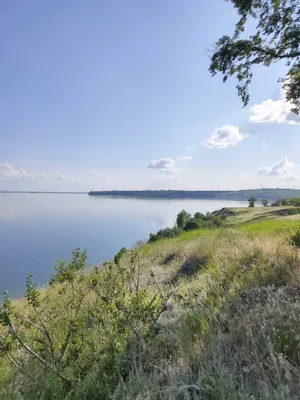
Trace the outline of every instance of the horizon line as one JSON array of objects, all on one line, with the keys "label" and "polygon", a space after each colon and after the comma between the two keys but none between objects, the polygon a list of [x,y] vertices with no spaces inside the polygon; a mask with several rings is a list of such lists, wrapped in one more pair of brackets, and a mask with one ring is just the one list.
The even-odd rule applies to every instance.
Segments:
[{"label": "horizon line", "polygon": [[99,193],[120,192],[231,192],[246,191],[250,191],[257,190],[255,191],[268,190],[300,190],[296,188],[277,188],[268,188],[234,189],[195,189],[191,190],[187,189],[119,189],[101,190],[79,191],[49,191],[43,190],[39,191],[21,190],[0,190],[0,194],[6,194],[4,193],[13,194],[72,194],[84,194],[95,193],[95,192]]}]

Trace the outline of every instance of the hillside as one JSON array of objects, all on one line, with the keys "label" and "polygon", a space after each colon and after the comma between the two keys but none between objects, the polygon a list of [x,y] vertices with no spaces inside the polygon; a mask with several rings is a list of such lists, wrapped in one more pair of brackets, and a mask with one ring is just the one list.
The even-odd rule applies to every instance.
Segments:
[{"label": "hillside", "polygon": [[186,232],[175,238],[142,245],[128,251],[124,249],[110,262],[86,272],[86,254],[75,250],[71,262],[59,263],[47,289],[39,291],[32,285],[32,277],[28,278],[25,298],[11,302],[6,296],[0,314],[0,399],[13,399],[177,399],[231,400],[240,399],[299,399],[300,385],[300,263],[299,252],[300,234],[296,235],[300,222],[299,210],[293,207],[281,207],[221,209],[217,212],[229,214],[221,227],[212,229],[203,228]]},{"label": "hillside", "polygon": [[[243,208],[242,207],[236,208],[231,208],[230,211],[235,215],[231,215],[226,221],[226,225],[241,224],[247,222],[253,222],[259,220],[268,219],[273,219],[280,220],[289,218],[298,219],[300,218],[300,207],[286,206],[275,206],[273,207],[257,207],[251,208],[247,207]],[[219,210],[216,214],[217,215],[221,214],[223,210]]]}]

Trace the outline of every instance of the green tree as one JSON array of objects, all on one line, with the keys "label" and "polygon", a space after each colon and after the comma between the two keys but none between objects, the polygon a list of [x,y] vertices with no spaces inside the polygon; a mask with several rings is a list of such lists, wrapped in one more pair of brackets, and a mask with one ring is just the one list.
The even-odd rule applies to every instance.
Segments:
[{"label": "green tree", "polygon": [[[298,114],[300,110],[300,27],[299,19],[300,11],[300,0],[226,0],[232,2],[240,17],[236,25],[233,36],[223,36],[217,41],[211,60],[209,71],[213,76],[218,73],[222,73],[224,83],[230,76],[236,76],[238,81],[237,88],[238,93],[245,107],[249,101],[248,87],[253,77],[253,66],[259,65],[270,66],[273,62],[284,61],[289,68],[287,75],[282,80],[287,100],[293,105],[292,111]],[[245,39],[246,22],[255,18],[257,22],[255,33]]]},{"label": "green tree", "polygon": [[191,216],[187,211],[183,210],[177,215],[177,219],[176,221],[177,227],[183,229],[188,221],[191,219]]},{"label": "green tree", "polygon": [[205,221],[204,221],[200,219],[191,218],[185,225],[184,229],[185,231],[189,231],[193,230],[198,229],[203,226],[205,225]]},{"label": "green tree", "polygon": [[200,212],[196,212],[194,215],[194,216],[195,219],[199,219],[204,220],[205,219],[205,215]]},{"label": "green tree", "polygon": [[255,197],[251,197],[248,199],[249,205],[250,209],[251,208],[255,207],[255,204],[257,200]]},{"label": "green tree", "polygon": [[262,202],[263,206],[266,207],[268,206],[268,200],[267,199],[263,199]]}]

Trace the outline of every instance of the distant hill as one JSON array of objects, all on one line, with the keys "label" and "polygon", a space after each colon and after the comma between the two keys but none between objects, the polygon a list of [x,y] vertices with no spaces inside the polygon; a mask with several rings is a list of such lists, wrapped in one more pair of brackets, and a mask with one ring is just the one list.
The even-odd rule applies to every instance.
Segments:
[{"label": "distant hill", "polygon": [[269,201],[276,201],[282,198],[300,197],[300,189],[271,189],[263,188],[261,189],[240,190],[234,191],[197,191],[175,190],[145,190],[123,191],[116,190],[110,191],[91,191],[87,194],[94,196],[121,197],[133,198],[162,199],[192,199],[231,200],[244,201],[253,196],[259,200],[266,199]]}]

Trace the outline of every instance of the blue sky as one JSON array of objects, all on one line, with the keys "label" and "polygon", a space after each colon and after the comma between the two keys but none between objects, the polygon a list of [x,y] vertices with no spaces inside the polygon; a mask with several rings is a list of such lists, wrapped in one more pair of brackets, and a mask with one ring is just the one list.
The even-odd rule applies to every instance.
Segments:
[{"label": "blue sky", "polygon": [[220,36],[232,33],[237,16],[230,2],[222,0],[167,0],[53,1],[49,2],[8,0],[0,2],[0,189],[57,190],[128,189],[234,189],[254,187],[300,187],[299,151],[300,147],[300,119],[292,115],[276,80],[285,74],[285,66],[279,63],[270,68],[258,68],[250,89],[251,103],[244,109],[236,93],[234,79],[222,84],[221,77],[211,78],[208,71],[209,61],[209,49]]}]

